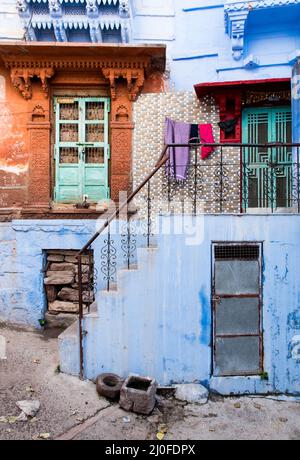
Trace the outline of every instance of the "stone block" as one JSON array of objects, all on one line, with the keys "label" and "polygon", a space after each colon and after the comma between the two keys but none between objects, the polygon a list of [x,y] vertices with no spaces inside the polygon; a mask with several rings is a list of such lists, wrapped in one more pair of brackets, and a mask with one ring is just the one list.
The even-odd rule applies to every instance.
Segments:
[{"label": "stone block", "polygon": [[155,380],[149,377],[143,377],[134,374],[130,374],[124,383],[121,389],[120,398],[120,407],[127,411],[131,411],[137,413],[145,415],[149,415],[153,410],[155,406],[156,400],[156,394],[157,384]]},{"label": "stone block", "polygon": [[73,284],[74,282],[74,274],[73,272],[65,271],[51,271],[47,272],[46,277],[44,280],[44,284],[47,285],[66,285]]},{"label": "stone block", "polygon": [[[89,275],[87,274],[82,274],[82,283],[84,284],[88,284],[90,282]],[[77,273],[75,277],[75,282],[77,283],[79,282],[79,278]]]},{"label": "stone block", "polygon": [[65,301],[79,302],[79,294],[78,290],[66,287],[63,288],[63,289],[59,291],[58,296],[59,299]]},{"label": "stone block", "polygon": [[[82,273],[84,274],[88,274],[89,272],[89,265],[82,265]],[[78,271],[78,267],[76,264],[75,268],[75,272],[77,275]]]},{"label": "stone block", "polygon": [[47,261],[50,262],[64,262],[64,257],[63,255],[49,254],[47,258]]},{"label": "stone block", "polygon": [[[84,264],[89,265],[90,263],[90,257],[88,255],[84,255],[83,257],[82,255],[82,262],[83,266]],[[92,265],[93,263],[93,256],[91,259]]]},{"label": "stone block", "polygon": [[76,256],[65,256],[65,262],[70,263],[77,264],[78,260],[77,260]]},{"label": "stone block", "polygon": [[74,272],[76,267],[75,264],[69,263],[65,263],[66,262],[62,263],[52,263],[50,267],[49,271],[72,271]]},{"label": "stone block", "polygon": [[[73,256],[65,256],[65,262],[72,263],[76,264],[77,266],[78,261],[77,257],[75,255]],[[89,265],[89,256],[82,256],[82,265]]]},{"label": "stone block", "polygon": [[47,253],[51,255],[62,255],[64,258],[67,255],[76,255],[77,250],[67,250],[59,249],[55,250],[56,249],[52,250],[48,250]]},{"label": "stone block", "polygon": [[[66,287],[65,287],[58,293],[57,298],[58,296],[59,300],[75,302],[79,303],[79,293],[78,289],[74,289]],[[89,303],[93,302],[94,298],[93,294],[92,292],[84,291],[83,294],[83,302],[88,303]]]},{"label": "stone block", "polygon": [[179,385],[176,385],[175,397],[176,399],[190,403],[202,404],[206,404],[208,400],[209,395],[209,391],[205,387],[200,384],[183,384]]},{"label": "stone block", "polygon": [[65,257],[68,256],[76,256],[79,251],[79,249],[77,250],[63,250],[61,251]]},{"label": "stone block", "polygon": [[48,304],[48,308],[51,313],[51,311],[56,312],[74,313],[78,313],[79,311],[79,304],[77,303],[72,302],[60,301],[56,300],[58,301],[51,302]]},{"label": "stone block", "polygon": [[49,312],[49,311],[45,314],[46,324],[46,328],[49,329],[66,329],[72,325],[77,319],[77,316],[72,313],[66,313],[55,311]]},{"label": "stone block", "polygon": [[45,286],[46,294],[48,302],[54,302],[57,298],[57,288],[55,286],[49,285],[47,285]]}]

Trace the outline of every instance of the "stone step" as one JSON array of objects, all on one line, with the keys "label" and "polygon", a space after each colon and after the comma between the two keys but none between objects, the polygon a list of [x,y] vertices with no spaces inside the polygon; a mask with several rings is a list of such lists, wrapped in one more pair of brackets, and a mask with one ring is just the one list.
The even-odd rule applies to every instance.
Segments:
[{"label": "stone step", "polygon": [[69,313],[60,313],[56,315],[54,315],[48,312],[46,312],[45,316],[46,324],[45,328],[48,329],[62,329],[64,330],[70,327],[73,323],[77,321],[78,315]]},{"label": "stone step", "polygon": [[[105,329],[105,324],[116,314],[116,322],[120,328],[119,319],[118,320],[124,300],[124,296],[127,291],[126,288],[129,287],[129,297],[125,299],[128,310],[126,314],[130,314],[129,302],[136,302],[136,291],[142,299],[141,289],[148,279],[152,270],[155,265],[158,248],[155,244],[150,247],[137,247],[137,263],[133,264],[129,270],[125,267],[117,270],[117,282],[110,285],[110,292],[104,289],[99,291],[96,295],[97,300],[91,307],[90,313],[84,316],[83,327],[88,333],[85,339],[96,343],[98,335],[97,329],[99,328],[101,338],[112,332]],[[74,375],[79,374],[79,349],[78,322],[75,323],[59,336],[59,346],[62,372]],[[101,350],[104,355],[114,355],[114,348],[105,349]],[[87,371],[90,375],[91,370]]]}]

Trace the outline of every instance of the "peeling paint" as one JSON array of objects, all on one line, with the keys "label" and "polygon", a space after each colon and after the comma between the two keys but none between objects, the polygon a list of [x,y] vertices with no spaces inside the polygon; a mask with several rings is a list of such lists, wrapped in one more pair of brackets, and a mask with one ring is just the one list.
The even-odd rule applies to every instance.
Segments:
[{"label": "peeling paint", "polygon": [[295,330],[300,329],[300,307],[299,309],[294,311],[288,315],[288,325],[290,329]]},{"label": "peeling paint", "polygon": [[293,337],[293,338],[290,345],[290,356],[292,359],[297,361],[297,363],[300,363],[300,335],[297,335]]},{"label": "peeling paint", "polygon": [[184,340],[188,342],[193,344],[194,343],[196,342],[197,338],[196,334],[184,334],[183,339],[184,337]]},{"label": "peeling paint", "polygon": [[205,293],[205,289],[203,286],[201,290],[199,293],[199,298],[200,304],[202,308],[201,311],[200,328],[200,341],[203,345],[207,345],[210,344],[211,339],[210,334],[211,336],[210,319],[210,313],[211,307],[210,302],[207,297]]},{"label": "peeling paint", "polygon": [[11,166],[5,165],[0,163],[0,171],[2,171],[9,174],[21,175],[27,173],[28,169],[28,165],[24,166]]},{"label": "peeling paint", "polygon": [[277,264],[274,269],[274,274],[276,282],[281,283],[287,284],[288,282],[288,277],[289,271],[288,267],[289,265],[288,254],[286,254],[285,259],[285,263],[282,269]]}]

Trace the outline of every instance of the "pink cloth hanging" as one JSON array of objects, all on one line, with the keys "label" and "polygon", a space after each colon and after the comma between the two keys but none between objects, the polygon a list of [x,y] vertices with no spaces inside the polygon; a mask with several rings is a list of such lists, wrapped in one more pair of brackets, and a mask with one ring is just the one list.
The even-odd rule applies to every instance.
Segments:
[{"label": "pink cloth hanging", "polygon": [[[209,143],[213,144],[215,143],[212,126],[211,124],[200,124],[199,127],[199,132],[200,142],[203,143]],[[203,146],[201,150],[201,158],[204,159],[209,158],[210,154],[214,152],[214,147],[208,146]]]}]

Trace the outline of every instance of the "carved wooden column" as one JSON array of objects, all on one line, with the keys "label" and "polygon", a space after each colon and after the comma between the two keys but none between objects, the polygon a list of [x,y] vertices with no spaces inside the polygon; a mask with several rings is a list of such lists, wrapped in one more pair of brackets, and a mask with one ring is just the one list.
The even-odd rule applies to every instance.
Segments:
[{"label": "carved wooden column", "polygon": [[110,172],[111,176],[110,182],[111,190],[111,199],[115,201],[119,201],[119,192],[126,192],[129,194],[132,190],[132,131],[134,127],[132,120],[132,116],[133,102],[136,98],[144,83],[144,69],[104,69],[103,74],[110,81],[112,103],[111,104],[111,168]]},{"label": "carved wooden column", "polygon": [[[41,68],[11,68],[11,79],[13,84],[28,102],[29,116],[29,120],[27,127],[29,134],[29,164],[27,194],[24,208],[24,212],[41,213],[49,210],[51,193],[50,186],[50,130],[51,128],[49,116],[50,112],[50,102],[48,92],[48,80],[54,75],[54,71],[51,67]],[[36,83],[33,93],[32,87],[33,85],[32,81],[35,76],[40,80],[40,84]]]},{"label": "carved wooden column", "polygon": [[112,100],[111,113],[111,172],[111,177],[110,181],[111,185],[111,199],[115,201],[119,201],[119,192],[122,191],[130,193],[132,186],[132,132],[133,128],[132,117],[132,103],[129,99],[125,82],[124,84],[118,83],[117,88],[117,98]]},{"label": "carved wooden column", "polygon": [[49,210],[51,193],[50,186],[50,131],[51,127],[49,119],[49,101],[47,101],[47,109],[45,106],[46,104],[44,101],[42,105],[39,101],[33,109],[31,120],[27,126],[29,133],[29,147],[30,151],[29,164],[28,193],[26,207],[35,212],[42,213]]}]

